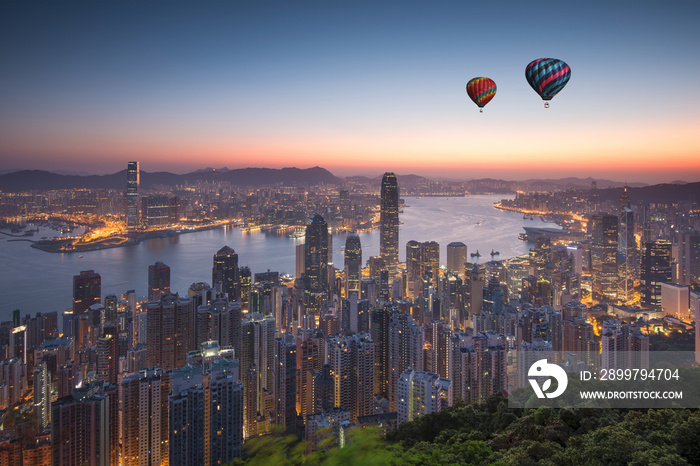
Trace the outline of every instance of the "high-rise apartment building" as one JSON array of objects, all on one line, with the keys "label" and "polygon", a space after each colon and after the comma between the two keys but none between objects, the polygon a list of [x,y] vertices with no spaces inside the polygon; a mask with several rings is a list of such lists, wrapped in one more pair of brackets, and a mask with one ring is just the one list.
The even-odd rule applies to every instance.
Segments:
[{"label": "high-rise apartment building", "polygon": [[392,279],[396,274],[399,258],[398,250],[399,244],[399,191],[396,176],[392,173],[385,173],[382,179],[381,189],[380,210],[380,255],[383,261],[384,265],[389,271],[389,278]]},{"label": "high-rise apartment building", "polygon": [[119,340],[119,333],[115,324],[106,327],[102,337],[98,338],[97,343],[97,379],[112,384],[117,384],[118,364],[119,354],[118,350]]},{"label": "high-rise apartment building", "polygon": [[360,333],[349,336],[338,336],[331,339],[329,343],[329,359],[334,388],[334,406],[349,408],[351,420],[356,421],[357,417],[372,414],[374,401],[374,344],[368,334]]},{"label": "high-rise apartment building", "polygon": [[50,424],[51,418],[51,373],[47,364],[45,361],[35,363],[33,371],[33,405],[36,418],[36,424],[39,432],[43,432]]},{"label": "high-rise apartment building", "polygon": [[252,313],[241,325],[241,350],[238,356],[240,363],[241,382],[243,383],[245,396],[245,421],[247,436],[257,435],[257,427],[259,418],[266,418],[272,415],[265,411],[265,406],[263,400],[265,391],[271,391],[273,387],[273,372],[275,349],[275,320],[270,316],[264,318],[261,314]]},{"label": "high-rise apartment building", "polygon": [[608,370],[627,369],[649,369],[649,337],[628,323],[622,322],[617,319],[612,319],[604,322],[602,331],[601,368]]},{"label": "high-rise apartment building", "polygon": [[195,349],[193,344],[194,338],[193,333],[195,329],[195,316],[192,298],[183,298],[176,293],[163,296],[159,301],[151,301],[146,305],[147,319],[147,358],[149,367],[158,367],[165,370],[183,367],[186,363],[188,351]]},{"label": "high-rise apartment building", "polygon": [[231,362],[222,359],[222,363],[213,364],[209,370],[203,374],[189,366],[172,374],[172,394],[169,399],[169,462],[171,466],[228,464],[242,455],[243,425],[243,386],[227,368]]},{"label": "high-rise apartment building", "polygon": [[160,261],[159,261],[152,265],[149,265],[148,272],[148,300],[151,301],[159,300],[161,297],[170,293],[170,267]]},{"label": "high-rise apartment building", "polygon": [[139,162],[129,162],[127,166],[126,202],[126,220],[127,228],[131,229],[138,228],[140,220],[139,211],[139,195],[138,193],[140,181],[140,177]]},{"label": "high-rise apartment building", "polygon": [[151,368],[126,377],[122,380],[120,393],[122,409],[122,442],[121,463],[125,466],[154,466],[168,463],[169,453],[168,441],[169,435],[169,405],[168,398],[172,384],[172,373],[158,368]]},{"label": "high-rise apartment building", "polygon": [[118,422],[117,424],[118,408],[117,387],[92,384],[73,390],[71,395],[59,399],[51,404],[51,426],[52,464],[57,466],[83,464],[108,466],[117,463]]},{"label": "high-rise apartment building", "polygon": [[422,415],[438,412],[452,405],[452,382],[434,373],[414,370],[410,367],[401,373],[398,380],[397,407],[398,417],[397,421],[399,425],[404,422],[411,421]]},{"label": "high-rise apartment building", "polygon": [[467,335],[459,333],[454,334],[450,340],[452,357],[450,362],[449,375],[453,388],[452,392],[454,401],[460,399],[468,403],[481,401],[493,394],[505,391],[507,387],[507,350],[508,344],[502,334],[491,332],[480,332],[473,335]]},{"label": "high-rise apartment building", "polygon": [[275,339],[275,358],[273,374],[274,382],[273,391],[275,399],[275,413],[276,417],[275,422],[286,429],[291,430],[295,428],[296,420],[296,409],[297,385],[296,381],[297,371],[297,346],[296,341],[293,335],[289,333],[283,333],[280,337]]},{"label": "high-rise apartment building", "polygon": [[388,353],[386,362],[387,384],[387,392],[391,411],[396,410],[397,394],[397,385],[399,377],[403,371],[409,367],[424,370],[423,351],[425,340],[423,328],[415,322],[410,314],[396,311],[392,313],[389,318],[387,349]]}]

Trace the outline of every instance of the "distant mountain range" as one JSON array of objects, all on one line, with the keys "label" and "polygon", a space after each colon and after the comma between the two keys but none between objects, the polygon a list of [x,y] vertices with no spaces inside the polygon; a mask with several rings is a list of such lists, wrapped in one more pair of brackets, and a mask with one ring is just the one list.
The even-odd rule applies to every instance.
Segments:
[{"label": "distant mountain range", "polygon": [[[383,174],[373,177],[365,176],[337,177],[324,168],[316,167],[306,169],[292,168],[273,169],[269,168],[217,169],[209,167],[186,174],[175,174],[167,172],[141,172],[141,185],[145,190],[157,185],[169,186],[182,185],[199,181],[221,181],[243,186],[266,186],[279,184],[290,185],[317,184],[341,185],[347,183],[359,183],[379,185]],[[524,187],[540,190],[574,188],[585,190],[591,189],[592,182],[596,181],[598,199],[618,199],[624,185],[628,186],[632,201],[641,200],[645,202],[673,202],[684,199],[700,201],[700,182],[688,183],[683,181],[654,185],[642,183],[625,183],[602,179],[568,177],[561,179],[532,179],[521,181],[513,181],[490,179],[471,180],[467,182],[470,192],[499,192],[508,193]],[[0,190],[7,192],[42,190],[88,188],[124,189],[126,182],[126,170],[106,175],[88,175],[62,174],[39,170],[20,170],[7,173],[0,173]],[[396,175],[400,187],[408,188],[429,183],[431,179],[418,175]]]},{"label": "distant mountain range", "polygon": [[[223,169],[205,169],[182,175],[165,172],[149,172],[141,171],[140,176],[141,186],[146,189],[156,185],[174,186],[201,181],[219,181],[248,186],[261,186],[279,184],[293,185],[304,184],[341,184],[343,180],[335,176],[327,170],[320,167],[314,167],[306,169],[292,168],[273,169],[265,168]],[[7,192],[15,192],[37,190],[70,189],[83,188],[94,189],[98,188],[117,189],[124,189],[126,182],[126,169],[114,174],[81,176],[77,175],[63,175],[41,170],[22,170],[0,175],[0,190]]]},{"label": "distant mountain range", "polygon": [[[595,181],[598,189],[602,189],[614,187],[621,187],[625,186],[634,187],[638,187],[649,186],[645,183],[635,182],[632,183],[618,182],[605,179],[595,179],[591,177],[586,178],[568,177],[567,178],[557,179],[530,179],[519,182],[522,184],[527,184],[532,186],[553,187],[562,187],[562,186],[581,189],[591,188],[593,182]],[[684,182],[675,182],[672,184],[683,183]]]}]

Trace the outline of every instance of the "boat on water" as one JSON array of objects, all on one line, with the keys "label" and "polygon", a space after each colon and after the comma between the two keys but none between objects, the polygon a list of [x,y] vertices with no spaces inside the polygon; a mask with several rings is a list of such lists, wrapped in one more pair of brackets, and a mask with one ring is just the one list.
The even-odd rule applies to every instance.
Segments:
[{"label": "boat on water", "polygon": [[495,256],[499,255],[501,253],[498,251],[496,251],[492,249],[491,253],[490,254],[492,257]]},{"label": "boat on water", "polygon": [[471,253],[470,256],[473,257],[481,257],[481,256],[478,250],[477,251],[476,253]]},{"label": "boat on water", "polygon": [[482,221],[479,221],[475,224],[480,225],[482,224]]}]

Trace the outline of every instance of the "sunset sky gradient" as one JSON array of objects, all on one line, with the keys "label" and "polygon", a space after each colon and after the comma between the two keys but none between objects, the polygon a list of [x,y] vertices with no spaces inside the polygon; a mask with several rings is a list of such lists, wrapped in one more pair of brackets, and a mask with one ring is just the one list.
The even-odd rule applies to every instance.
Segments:
[{"label": "sunset sky gradient", "polygon": [[[619,180],[657,182],[677,180],[700,181],[700,1],[553,2],[335,1],[135,2],[0,2],[0,169],[33,168],[109,174],[125,168],[127,160],[139,160],[143,170],[181,173],[205,167],[246,167],[323,166],[338,175],[377,174],[387,171],[459,178],[605,177]],[[561,58],[572,67],[572,79],[547,110],[523,77],[529,61],[543,57]],[[474,76],[490,76],[498,85],[497,94],[481,114],[465,93],[466,82]]]}]

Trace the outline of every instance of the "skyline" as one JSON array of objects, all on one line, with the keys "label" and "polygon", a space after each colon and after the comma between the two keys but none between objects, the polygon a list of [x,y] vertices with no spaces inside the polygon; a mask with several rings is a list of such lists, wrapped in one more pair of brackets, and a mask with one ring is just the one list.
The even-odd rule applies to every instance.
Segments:
[{"label": "skyline", "polygon": [[[339,176],[377,174],[389,171],[462,179],[489,177],[507,179],[552,178],[572,176],[659,182],[700,180],[700,143],[694,135],[700,125],[700,86],[695,78],[700,66],[691,48],[700,38],[696,25],[700,4],[681,0],[670,9],[662,2],[568,5],[546,2],[535,8],[513,2],[498,2],[489,14],[452,1],[428,5],[419,2],[353,3],[208,3],[206,8],[180,3],[136,5],[92,5],[81,2],[33,5],[3,3],[0,7],[0,56],[8,69],[0,79],[0,170],[20,169],[72,170],[98,174],[118,172],[130,160],[139,160],[147,170],[184,173],[208,166],[219,168],[321,166]],[[572,67],[571,81],[552,101],[548,110],[524,79],[525,65],[539,57],[559,57]],[[499,88],[481,115],[464,90],[467,81],[476,76],[492,77]],[[479,21],[464,20],[477,14]]]}]

